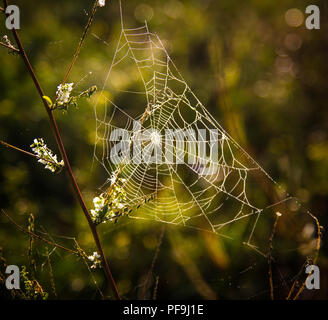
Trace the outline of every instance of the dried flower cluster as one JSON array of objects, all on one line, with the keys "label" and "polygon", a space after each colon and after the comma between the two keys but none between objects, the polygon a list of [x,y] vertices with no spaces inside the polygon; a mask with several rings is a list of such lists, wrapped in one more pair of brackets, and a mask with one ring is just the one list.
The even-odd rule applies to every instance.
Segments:
[{"label": "dried flower cluster", "polygon": [[95,223],[98,224],[103,222],[112,221],[116,221],[120,217],[127,213],[127,209],[125,205],[127,200],[127,196],[124,188],[119,185],[124,183],[126,179],[111,179],[112,184],[109,189],[109,193],[103,193],[93,199],[94,207],[95,208],[91,210],[91,214]]},{"label": "dried flower cluster", "polygon": [[[97,87],[93,86],[82,92],[78,95],[76,96],[72,96],[72,92],[74,87],[74,83],[68,83],[63,85],[61,84],[57,87],[56,98],[54,105],[53,106],[51,101],[50,99],[50,104],[52,108],[52,109],[56,109],[67,110],[70,105],[71,107],[71,105],[76,107],[78,99],[85,97],[85,98],[89,98],[97,91]],[[49,97],[44,97],[47,98]]]},{"label": "dried flower cluster", "polygon": [[63,85],[61,83],[57,88],[56,96],[57,96],[56,104],[58,107],[63,106],[68,104],[70,100],[70,96],[73,89],[73,83],[67,83]]}]

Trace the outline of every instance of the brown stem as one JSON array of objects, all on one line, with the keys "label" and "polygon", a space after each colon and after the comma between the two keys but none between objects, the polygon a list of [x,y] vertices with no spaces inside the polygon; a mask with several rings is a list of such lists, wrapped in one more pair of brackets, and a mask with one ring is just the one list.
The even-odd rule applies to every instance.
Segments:
[{"label": "brown stem", "polygon": [[[96,245],[101,256],[106,276],[114,292],[116,299],[120,299],[120,298],[117,286],[110,269],[104,253],[102,245],[100,241],[99,235],[95,225],[92,220],[91,216],[87,207],[72,170],[70,163],[67,156],[66,152],[53,112],[49,107],[47,103],[42,96],[46,96],[45,95],[42,88],[32,67],[23,46],[19,36],[15,28],[13,28],[12,32],[17,45],[20,51],[21,56],[33,81],[48,115],[53,133],[55,138],[63,160],[67,169],[70,180],[73,188],[83,212],[86,218],[90,228]],[[8,0],[4,0],[4,7],[7,8],[8,4]]]},{"label": "brown stem", "polygon": [[0,144],[1,144],[7,147],[20,152],[35,158],[43,160],[49,163],[55,164],[56,165],[57,163],[49,159],[47,159],[45,158],[32,153],[19,148],[8,143],[0,139]]}]

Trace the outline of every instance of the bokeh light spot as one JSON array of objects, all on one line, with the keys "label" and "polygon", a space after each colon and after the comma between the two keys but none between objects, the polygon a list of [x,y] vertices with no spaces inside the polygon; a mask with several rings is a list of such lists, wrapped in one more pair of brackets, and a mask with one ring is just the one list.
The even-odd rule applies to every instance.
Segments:
[{"label": "bokeh light spot", "polygon": [[302,44],[302,39],[298,34],[292,33],[290,33],[286,35],[284,40],[284,44],[287,49],[291,51],[296,51],[301,48]]},{"label": "bokeh light spot", "polygon": [[134,13],[135,17],[139,22],[150,21],[152,18],[154,14],[152,7],[146,4],[141,4],[137,6]]},{"label": "bokeh light spot", "polygon": [[298,27],[302,24],[304,20],[304,16],[302,12],[298,9],[296,8],[292,8],[288,10],[287,10],[285,14],[285,20],[288,25],[292,27]]}]

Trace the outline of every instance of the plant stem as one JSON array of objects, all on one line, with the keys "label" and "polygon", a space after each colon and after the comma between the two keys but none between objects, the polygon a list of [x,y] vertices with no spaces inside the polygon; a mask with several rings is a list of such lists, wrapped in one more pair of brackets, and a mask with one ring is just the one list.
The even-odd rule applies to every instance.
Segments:
[{"label": "plant stem", "polygon": [[16,228],[22,232],[31,236],[50,245],[55,247],[66,251],[70,253],[75,255],[80,256],[80,253],[77,251],[72,250],[56,243],[48,240],[45,238],[33,232],[31,232],[21,226],[17,223],[3,210],[1,210],[1,212]]},{"label": "plant stem", "polygon": [[92,12],[84,29],[83,34],[81,38],[79,43],[72,60],[66,73],[64,78],[62,82],[62,85],[64,85],[68,79],[70,73],[78,57],[84,41],[86,37],[87,33],[91,26],[95,16],[97,10],[98,4],[98,0],[96,0],[93,6]]},{"label": "plant stem", "polygon": [[19,53],[19,50],[14,47],[9,45],[2,42],[0,42],[0,45],[9,49],[17,53]]},{"label": "plant stem", "polygon": [[[36,75],[31,65],[23,46],[19,36],[15,28],[13,27],[12,32],[17,45],[20,51],[20,54],[35,85],[43,104],[47,112],[50,121],[51,127],[63,160],[67,169],[69,177],[75,193],[78,199],[80,205],[89,225],[96,245],[102,260],[106,276],[114,292],[116,299],[120,300],[120,298],[116,283],[112,274],[105,256],[98,232],[95,225],[92,220],[91,216],[85,202],[74,175],[69,161],[66,152],[53,112],[49,107],[47,103],[43,98],[45,95]],[[4,8],[7,8],[8,4],[8,0],[4,0]]]},{"label": "plant stem", "polygon": [[20,152],[35,158],[43,160],[49,163],[55,164],[56,165],[57,163],[49,159],[47,159],[43,157],[37,155],[27,151],[19,148],[8,143],[0,139],[0,144],[1,144],[7,147]]}]

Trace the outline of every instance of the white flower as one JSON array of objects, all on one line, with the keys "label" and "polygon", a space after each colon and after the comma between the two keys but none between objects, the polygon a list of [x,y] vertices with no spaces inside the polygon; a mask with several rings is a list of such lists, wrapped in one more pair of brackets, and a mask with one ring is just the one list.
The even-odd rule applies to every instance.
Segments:
[{"label": "white flower", "polygon": [[91,209],[90,212],[94,221],[97,221],[105,216],[107,212],[104,212],[104,208],[107,202],[107,198],[106,197],[104,194],[100,194],[102,195],[96,197],[93,199],[94,209]]},{"label": "white flower", "polygon": [[111,190],[109,194],[103,193],[93,199],[94,208],[90,210],[93,220],[97,224],[109,221],[116,221],[118,217],[119,217],[125,214],[127,210],[125,209],[126,207],[127,198],[125,190],[121,187],[118,186],[118,183],[122,183],[126,180],[122,179],[114,179],[118,181],[115,183],[113,176],[112,179]]},{"label": "white flower", "polygon": [[39,159],[38,162],[44,164],[46,169],[48,169],[52,172],[57,172],[61,170],[64,166],[64,162],[62,159],[59,163],[56,156],[58,155],[53,155],[52,151],[49,149],[42,138],[38,138],[33,140],[33,144],[30,146],[32,150],[36,155]]},{"label": "white flower", "polygon": [[103,7],[105,6],[105,0],[98,0],[98,6]]},{"label": "white flower", "polygon": [[93,263],[91,267],[92,268],[96,268],[101,266],[101,262],[100,255],[96,252],[92,252],[94,253],[90,256],[88,256],[88,260],[89,260]]},{"label": "white flower", "polygon": [[87,258],[91,261],[95,261],[93,260],[98,259],[100,258],[100,255],[96,252],[94,252],[93,255],[92,255]]}]

